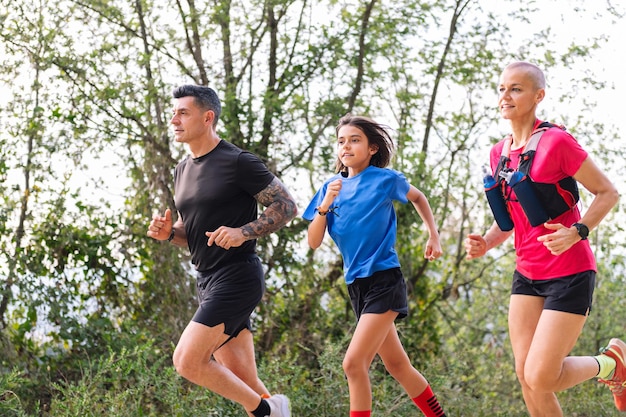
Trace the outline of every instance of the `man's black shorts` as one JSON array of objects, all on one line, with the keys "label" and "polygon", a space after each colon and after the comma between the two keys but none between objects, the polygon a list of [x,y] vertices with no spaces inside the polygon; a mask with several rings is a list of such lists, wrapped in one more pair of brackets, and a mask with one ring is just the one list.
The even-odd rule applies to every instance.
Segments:
[{"label": "man's black shorts", "polygon": [[408,309],[406,283],[399,267],[392,269],[375,272],[372,276],[365,278],[358,278],[352,283],[348,285],[348,289],[353,309],[356,315],[358,320],[362,314],[368,313],[381,314],[391,310],[399,313],[398,318],[403,318],[407,316]]},{"label": "man's black shorts", "polygon": [[245,328],[250,329],[250,316],[261,300],[265,290],[264,272],[259,259],[254,253],[243,257],[234,262],[210,270],[197,273],[197,294],[199,306],[192,320],[211,327],[224,323],[225,327],[224,333],[234,338]]},{"label": "man's black shorts", "polygon": [[516,270],[513,275],[512,294],[527,295],[536,296],[545,298],[544,305],[544,309],[559,311],[582,315],[586,315],[591,311],[593,294],[595,286],[595,279],[596,275],[595,271],[587,271],[563,277],[546,280],[532,280],[525,277]]}]

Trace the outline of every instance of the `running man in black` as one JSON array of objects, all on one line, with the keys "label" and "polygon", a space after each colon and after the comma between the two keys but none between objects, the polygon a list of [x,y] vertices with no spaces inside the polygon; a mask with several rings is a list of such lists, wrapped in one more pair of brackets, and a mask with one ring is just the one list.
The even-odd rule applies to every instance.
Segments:
[{"label": "running man in black", "polygon": [[[250,327],[250,315],[260,301],[265,290],[264,272],[255,251],[256,239],[276,231],[297,215],[296,203],[282,182],[273,175],[259,158],[219,138],[215,130],[222,107],[215,91],[205,86],[187,85],[173,90],[174,106],[172,121],[176,142],[187,144],[190,153],[175,169],[175,202],[179,217],[173,225],[171,210],[167,209],[163,215],[154,215],[148,229],[148,236],[158,240],[166,240],[180,247],[188,247],[197,271],[197,289],[199,308],[181,336],[173,357],[174,366],[180,375],[193,382],[242,405],[250,417],[290,417],[289,402],[285,395],[271,395],[257,374],[252,333]],[[258,215],[258,202],[266,208]]]}]

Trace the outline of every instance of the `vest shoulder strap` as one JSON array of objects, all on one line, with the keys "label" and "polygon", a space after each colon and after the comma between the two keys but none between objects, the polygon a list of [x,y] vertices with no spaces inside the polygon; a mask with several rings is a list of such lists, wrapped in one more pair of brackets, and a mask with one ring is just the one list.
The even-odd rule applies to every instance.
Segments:
[{"label": "vest shoulder strap", "polygon": [[523,153],[525,153],[532,150],[536,150],[540,139],[544,132],[553,127],[558,127],[563,130],[567,129],[562,125],[557,125],[547,122],[542,122],[532,134],[528,142],[524,148]]},{"label": "vest shoulder strap", "polygon": [[[544,132],[553,127],[557,127],[563,130],[566,130],[565,126],[559,125],[544,121],[534,130],[528,142],[525,146],[520,156],[521,160],[518,169],[525,174],[528,174],[536,150],[539,142]],[[512,141],[512,136],[508,136],[505,140],[499,162],[495,172],[496,178],[499,178],[499,172],[504,169],[510,160],[509,157],[510,149]]]},{"label": "vest shoulder strap", "polygon": [[562,125],[558,125],[547,122],[542,122],[535,130],[532,134],[528,142],[525,146],[521,155],[520,156],[520,162],[518,168],[518,170],[526,175],[530,172],[531,167],[539,141],[544,133],[551,128],[556,127],[565,130],[566,128]]}]

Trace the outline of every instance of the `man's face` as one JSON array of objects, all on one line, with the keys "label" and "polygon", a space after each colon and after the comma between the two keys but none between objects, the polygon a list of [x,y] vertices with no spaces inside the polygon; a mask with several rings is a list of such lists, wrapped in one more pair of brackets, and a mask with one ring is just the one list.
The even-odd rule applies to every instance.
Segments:
[{"label": "man's face", "polygon": [[176,141],[182,143],[190,143],[206,135],[210,128],[212,122],[211,111],[204,111],[196,105],[194,97],[190,96],[174,99],[173,115],[170,121],[172,125]]}]

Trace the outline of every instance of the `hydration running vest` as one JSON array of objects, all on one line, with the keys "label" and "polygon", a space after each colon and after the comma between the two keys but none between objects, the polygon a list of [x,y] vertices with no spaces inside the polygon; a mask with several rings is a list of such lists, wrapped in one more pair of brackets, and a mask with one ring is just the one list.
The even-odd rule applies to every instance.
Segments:
[{"label": "hydration running vest", "polygon": [[[561,180],[555,184],[534,182],[529,173],[536,153],[537,146],[544,132],[551,128],[558,128],[565,130],[564,126],[554,124],[547,122],[542,122],[533,132],[529,141],[521,153],[518,168],[515,170],[508,168],[510,147],[512,142],[512,138],[505,141],[501,156],[495,172],[494,177],[500,182],[502,191],[506,201],[518,201],[510,199],[510,191],[507,192],[507,182],[505,178],[510,176],[513,171],[520,171],[524,176],[524,180],[528,180],[534,190],[538,200],[549,217],[546,221],[555,218],[573,208],[579,200],[579,194],[577,182],[574,178],[570,176]],[[532,208],[523,207],[525,211]]]}]

